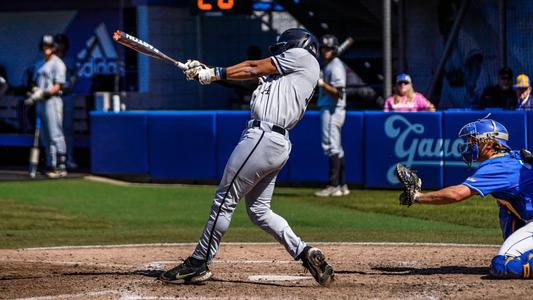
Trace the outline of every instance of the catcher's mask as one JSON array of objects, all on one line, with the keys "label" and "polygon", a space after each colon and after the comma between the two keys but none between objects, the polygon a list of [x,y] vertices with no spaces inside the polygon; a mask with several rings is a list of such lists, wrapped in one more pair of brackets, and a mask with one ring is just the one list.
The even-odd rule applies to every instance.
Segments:
[{"label": "catcher's mask", "polygon": [[464,143],[458,145],[458,149],[461,154],[463,160],[469,167],[479,159],[479,154],[480,150],[479,145],[480,141],[491,139],[499,143],[502,147],[508,151],[512,150],[507,143],[509,136],[507,129],[502,124],[491,119],[487,119],[487,117],[464,125],[459,132],[459,137],[463,139]]}]

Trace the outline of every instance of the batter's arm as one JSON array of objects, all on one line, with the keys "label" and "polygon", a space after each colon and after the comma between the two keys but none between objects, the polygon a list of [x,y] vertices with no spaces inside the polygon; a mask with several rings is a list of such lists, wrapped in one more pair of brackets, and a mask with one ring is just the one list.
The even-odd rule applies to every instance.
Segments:
[{"label": "batter's arm", "polygon": [[56,83],[46,91],[46,94],[50,96],[52,96],[58,94],[62,87],[62,85],[58,83]]},{"label": "batter's arm", "polygon": [[437,191],[425,193],[420,193],[417,199],[417,203],[422,204],[449,204],[459,202],[467,199],[478,193],[476,192],[465,185],[461,184],[459,185],[451,186]]},{"label": "batter's arm", "polygon": [[248,80],[257,78],[268,75],[279,74],[279,73],[275,66],[272,57],[262,59],[258,60],[248,60],[232,66],[226,68],[226,80]]},{"label": "batter's arm", "polygon": [[341,96],[339,89],[334,86],[329,84],[329,83],[322,81],[319,80],[319,81],[318,85],[326,92],[330,94],[335,97],[340,98]]}]

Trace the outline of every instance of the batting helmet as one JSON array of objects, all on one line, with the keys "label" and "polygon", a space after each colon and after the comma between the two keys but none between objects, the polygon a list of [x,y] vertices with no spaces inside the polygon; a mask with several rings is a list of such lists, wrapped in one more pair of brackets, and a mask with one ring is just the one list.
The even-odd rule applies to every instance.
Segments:
[{"label": "batting helmet", "polygon": [[46,47],[55,48],[56,44],[55,43],[54,36],[53,36],[49,34],[44,34],[46,35],[43,35],[39,43],[39,50],[42,50],[46,45]]},{"label": "batting helmet", "polygon": [[273,55],[277,55],[289,49],[294,48],[302,48],[307,50],[316,58],[318,58],[318,52],[319,44],[315,36],[308,31],[304,29],[300,28],[292,28],[283,32],[279,37],[276,43],[270,46],[269,50]]},{"label": "batting helmet", "polygon": [[322,41],[321,46],[324,48],[330,48],[336,50],[338,50],[337,49],[339,45],[338,39],[333,35],[329,34],[327,34],[322,37]]},{"label": "batting helmet", "polygon": [[509,151],[512,150],[507,143],[509,139],[509,134],[506,128],[501,123],[485,117],[485,118],[464,125],[459,132],[459,137],[463,139],[465,143],[460,145],[459,150],[464,161],[469,165],[478,160],[479,156],[479,149],[478,142],[483,139],[491,139],[499,143],[504,148]]}]

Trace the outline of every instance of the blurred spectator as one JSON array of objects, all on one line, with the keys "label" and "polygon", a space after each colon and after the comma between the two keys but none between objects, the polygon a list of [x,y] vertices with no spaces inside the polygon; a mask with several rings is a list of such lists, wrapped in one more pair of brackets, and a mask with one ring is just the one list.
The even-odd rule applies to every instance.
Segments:
[{"label": "blurred spectator", "polygon": [[514,106],[516,102],[516,95],[512,88],[513,73],[511,69],[506,67],[500,69],[498,73],[497,84],[489,86],[485,88],[482,95],[480,99],[479,107],[483,109],[486,108],[510,108]]},{"label": "blurred spectator", "polygon": [[531,88],[530,81],[528,76],[524,74],[521,74],[517,76],[515,85],[513,85],[514,90],[515,88],[517,98],[516,109],[521,110],[533,110],[533,102],[530,97],[531,93]]},{"label": "blurred spectator", "polygon": [[388,97],[385,101],[384,110],[385,112],[392,111],[401,111],[405,112],[410,111],[435,111],[435,106],[420,93],[415,92],[412,82],[411,77],[407,74],[402,73],[402,74],[397,75],[393,93],[393,95]]},{"label": "blurred spectator", "polygon": [[69,40],[67,36],[63,34],[58,34],[53,38],[55,39],[56,47],[55,53],[65,64],[67,68],[66,79],[65,83],[62,87],[63,113],[63,131],[66,144],[67,158],[66,165],[67,169],[77,169],[77,165],[75,162],[73,154],[74,146],[74,117],[75,99],[72,95],[72,91],[76,80],[76,70],[74,61],[71,57],[67,57],[67,54],[69,46]]},{"label": "blurred spectator", "polygon": [[5,94],[9,86],[8,83],[7,79],[7,75],[6,71],[4,67],[0,65],[0,98]]}]

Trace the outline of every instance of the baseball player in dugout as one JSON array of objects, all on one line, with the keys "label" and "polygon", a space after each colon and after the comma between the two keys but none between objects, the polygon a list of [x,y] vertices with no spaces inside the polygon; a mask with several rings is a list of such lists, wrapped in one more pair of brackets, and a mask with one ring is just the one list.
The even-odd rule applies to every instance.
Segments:
[{"label": "baseball player in dugout", "polygon": [[209,217],[196,248],[190,257],[176,267],[162,274],[159,279],[165,282],[186,283],[196,283],[205,281],[213,277],[208,267],[213,260],[218,250],[222,237],[228,229],[235,208],[241,198],[245,198],[247,212],[252,222],[274,237],[295,260],[300,260],[320,285],[327,286],[332,282],[334,275],[332,267],[328,264],[322,251],[305,243],[293,231],[285,219],[271,210],[271,200],[276,181],[276,177],[287,161],[291,148],[289,133],[302,117],[311,98],[319,78],[318,42],[314,36],[305,29],[293,28],[282,33],[275,44],[269,47],[272,56],[257,60],[250,60],[225,68],[208,66],[195,60],[188,60],[185,75],[188,80],[196,80],[204,86],[218,80],[242,80],[257,79],[259,84],[253,93],[251,101],[251,117],[228,161],[222,178],[215,194]]},{"label": "baseball player in dugout", "polygon": [[35,65],[32,80],[34,85],[32,89],[31,94],[25,101],[25,105],[36,105],[36,112],[41,121],[41,140],[45,148],[47,169],[46,174],[49,178],[58,178],[67,176],[66,165],[66,146],[63,132],[62,117],[63,102],[60,96],[62,87],[66,79],[66,67],[62,60],[55,54],[56,44],[53,36],[47,34],[42,37],[39,44],[39,48],[43,55],[43,59],[39,60]]},{"label": "baseball player in dugout", "polygon": [[321,112],[321,134],[322,140],[321,145],[325,154],[329,160],[329,185],[324,189],[315,193],[315,195],[320,197],[337,196],[344,196],[350,193],[346,184],[345,171],[345,162],[344,153],[341,141],[341,133],[345,120],[346,92],[345,94],[346,80],[346,70],[342,61],[335,55],[339,45],[338,40],[334,35],[323,35],[321,47],[321,53],[325,63],[324,67],[318,82],[319,90],[319,95],[317,104],[320,108]]},{"label": "baseball player in dugout", "polygon": [[463,159],[469,166],[475,163],[479,163],[476,171],[461,184],[449,187],[433,192],[421,193],[421,181],[415,173],[401,165],[397,165],[397,175],[400,181],[404,186],[404,191],[400,196],[400,204],[409,206],[413,204],[450,204],[465,200],[475,195],[485,197],[490,194],[496,199],[500,209],[499,216],[504,242],[496,256],[492,260],[489,271],[490,275],[497,278],[532,278],[531,271],[533,264],[533,205],[533,158],[528,150],[512,151],[508,143],[510,137],[506,128],[501,124],[491,119],[485,118],[467,124],[459,131],[459,137],[465,141],[459,149]]}]

